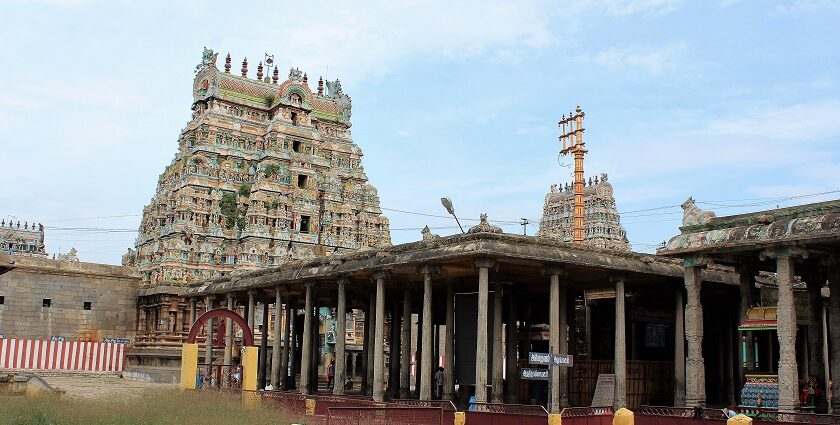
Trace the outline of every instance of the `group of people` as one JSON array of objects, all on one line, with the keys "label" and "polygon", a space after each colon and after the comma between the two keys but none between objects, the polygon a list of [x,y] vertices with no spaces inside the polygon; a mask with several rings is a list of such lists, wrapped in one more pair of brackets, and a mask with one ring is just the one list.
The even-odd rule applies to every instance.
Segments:
[{"label": "group of people", "polygon": [[[221,381],[213,372],[213,368],[209,368],[206,373],[199,368],[196,378],[196,389],[211,389],[216,390],[220,389]],[[228,377],[227,386],[231,388],[240,388],[242,375],[241,367],[233,366]],[[221,373],[221,369],[219,369],[219,373]]]}]

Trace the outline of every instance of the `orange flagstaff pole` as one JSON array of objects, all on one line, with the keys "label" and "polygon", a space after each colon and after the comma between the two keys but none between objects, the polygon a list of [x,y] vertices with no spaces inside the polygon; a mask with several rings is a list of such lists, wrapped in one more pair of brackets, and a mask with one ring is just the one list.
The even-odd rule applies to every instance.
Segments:
[{"label": "orange flagstaff pole", "polygon": [[[578,105],[573,116],[571,112],[568,118],[563,117],[559,124],[563,132],[560,138],[563,143],[562,155],[574,155],[574,199],[573,222],[573,242],[577,244],[582,244],[584,240],[584,170],[583,165],[584,157],[587,152],[583,138],[584,129],[582,125],[584,114]],[[569,124],[568,132],[565,124]]]}]

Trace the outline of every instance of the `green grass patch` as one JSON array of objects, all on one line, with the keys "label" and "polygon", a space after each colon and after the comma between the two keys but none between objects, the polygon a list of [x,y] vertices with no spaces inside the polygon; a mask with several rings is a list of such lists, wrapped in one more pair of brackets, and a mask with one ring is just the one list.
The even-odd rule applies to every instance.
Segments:
[{"label": "green grass patch", "polygon": [[0,396],[0,424],[26,425],[115,424],[136,425],[199,424],[204,425],[291,424],[277,408],[269,407],[244,407],[239,396],[212,392],[186,392],[167,390],[137,397],[85,400],[51,397]]}]

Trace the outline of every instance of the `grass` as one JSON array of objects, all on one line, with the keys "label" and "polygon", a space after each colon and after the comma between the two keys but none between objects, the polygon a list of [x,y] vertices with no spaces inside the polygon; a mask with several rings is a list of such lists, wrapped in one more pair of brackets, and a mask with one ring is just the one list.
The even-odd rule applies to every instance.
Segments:
[{"label": "grass", "polygon": [[50,397],[0,396],[0,425],[66,425],[74,424],[96,425],[100,424],[151,425],[182,424],[220,425],[234,424],[238,425],[251,424],[290,424],[276,408],[264,407],[245,408],[239,397],[227,394],[199,392],[184,392],[169,390],[134,398],[86,400]]}]

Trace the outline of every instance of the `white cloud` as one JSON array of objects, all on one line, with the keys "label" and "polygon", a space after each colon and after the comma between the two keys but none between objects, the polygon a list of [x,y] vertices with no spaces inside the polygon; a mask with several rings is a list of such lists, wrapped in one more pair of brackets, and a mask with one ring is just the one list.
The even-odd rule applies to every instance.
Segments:
[{"label": "white cloud", "polygon": [[777,13],[784,14],[809,13],[826,9],[840,10],[840,3],[836,0],[796,0],[798,1],[789,2],[785,4],[781,4],[777,6],[776,11]]},{"label": "white cloud", "polygon": [[618,16],[625,16],[638,14],[651,15],[663,15],[671,12],[677,8],[680,4],[682,0],[602,0],[594,3],[600,3],[611,15]]},{"label": "white cloud", "polygon": [[748,112],[740,116],[716,120],[706,128],[705,132],[712,135],[730,138],[743,138],[786,141],[802,141],[820,138],[840,138],[840,100],[829,100],[798,104],[780,107],[774,107]]},{"label": "white cloud", "polygon": [[611,47],[597,52],[593,54],[580,56],[578,60],[585,62],[590,62],[611,70],[621,72],[642,72],[649,75],[660,75],[671,69],[676,69],[680,56],[687,50],[683,44],[670,44],[662,47],[633,46],[629,47]]},{"label": "white cloud", "polygon": [[538,0],[515,2],[482,1],[476,0],[454,3],[443,0],[424,1],[378,2],[369,5],[349,4],[332,4],[328,7],[309,5],[295,13],[300,16],[317,16],[317,19],[284,19],[282,25],[276,25],[276,16],[269,12],[263,16],[264,22],[254,22],[254,15],[228,17],[229,25],[235,28],[246,24],[250,28],[257,28],[256,33],[248,32],[227,36],[228,45],[253,45],[252,38],[282,40],[283,50],[276,53],[283,58],[277,63],[293,63],[321,73],[329,66],[330,73],[348,79],[389,72],[400,60],[428,57],[463,58],[473,56],[486,55],[507,61],[515,61],[524,49],[537,49],[550,46],[557,42],[551,23],[552,13],[545,13],[545,3]]},{"label": "white cloud", "polygon": [[[787,173],[799,171],[803,176],[814,176],[811,171],[833,158],[824,151],[836,145],[840,137],[840,100],[822,100],[792,105],[755,107],[751,110],[742,109],[738,112],[716,115],[696,114],[693,127],[689,123],[686,130],[669,132],[639,132],[611,148],[606,156],[607,168],[616,174],[630,178],[648,178],[656,176],[691,173],[701,170],[705,172],[721,169],[758,170],[785,169]],[[644,149],[645,161],[625,161],[638,153],[639,149]],[[830,175],[830,170],[823,172]]]}]

